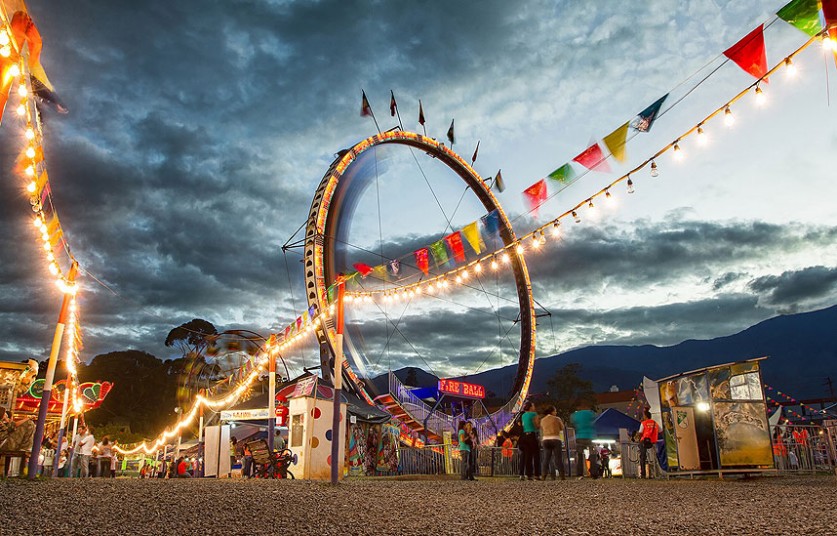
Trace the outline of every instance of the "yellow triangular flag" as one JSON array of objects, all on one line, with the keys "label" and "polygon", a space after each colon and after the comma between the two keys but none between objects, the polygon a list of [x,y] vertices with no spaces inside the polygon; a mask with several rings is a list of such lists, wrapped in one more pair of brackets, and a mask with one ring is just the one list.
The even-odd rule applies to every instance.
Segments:
[{"label": "yellow triangular flag", "polygon": [[387,280],[387,274],[386,265],[382,264],[374,267],[372,272],[374,277],[380,280],[385,281]]},{"label": "yellow triangular flag", "polygon": [[616,160],[623,163],[626,158],[625,149],[629,123],[627,122],[605,137],[603,140],[608,149]]},{"label": "yellow triangular flag", "polygon": [[481,250],[485,248],[485,245],[483,241],[477,225],[476,221],[469,224],[462,229],[462,233],[470,245],[477,255],[481,254]]}]

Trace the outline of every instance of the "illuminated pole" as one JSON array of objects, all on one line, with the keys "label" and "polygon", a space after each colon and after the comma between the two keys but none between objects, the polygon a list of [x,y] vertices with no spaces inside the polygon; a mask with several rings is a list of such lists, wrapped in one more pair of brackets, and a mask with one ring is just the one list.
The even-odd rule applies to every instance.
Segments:
[{"label": "illuminated pole", "polygon": [[276,370],[276,351],[274,348],[275,336],[271,335],[266,345],[267,347],[269,367],[269,387],[268,416],[268,442],[269,452],[272,453],[274,448],[275,422],[275,392]]},{"label": "illuminated pole", "polygon": [[[72,297],[70,289],[66,289],[64,295],[54,336],[46,374],[43,392],[40,402],[38,415],[31,453],[28,466],[28,479],[36,479],[37,473],[38,461],[43,439],[48,406],[51,398],[54,376],[65,325],[69,314],[69,307]],[[78,267],[77,263],[73,262],[68,273],[67,282],[68,287],[73,286]]]},{"label": "illuminated pole", "polygon": [[[342,467],[342,460],[339,460],[339,448],[341,443],[340,434],[340,407],[342,380],[343,356],[344,299],[345,285],[344,277],[340,275],[337,279],[336,335],[336,340],[334,362],[334,387],[331,462],[331,485],[337,485]],[[324,325],[322,329],[328,329]]]},{"label": "illuminated pole", "polygon": [[[175,450],[175,453],[173,457],[173,463],[179,458],[181,445],[182,431],[181,433],[182,428],[178,427],[178,433],[177,442]],[[179,406],[175,408],[175,412],[178,417],[182,414],[182,410]],[[176,470],[176,465],[175,468]]]},{"label": "illuminated pole", "polygon": [[[204,405],[201,401],[199,408],[199,420],[198,443],[198,456],[199,460],[198,467],[199,476],[203,477],[203,465],[204,445],[203,438],[204,416]],[[201,397],[205,396],[205,390],[201,388],[200,393]]]},{"label": "illuminated pole", "polygon": [[65,386],[64,397],[60,425],[58,432],[56,450],[53,463],[53,478],[58,478],[58,468],[61,450],[61,446],[65,428],[70,390],[72,385],[72,378],[70,374],[68,374]]}]

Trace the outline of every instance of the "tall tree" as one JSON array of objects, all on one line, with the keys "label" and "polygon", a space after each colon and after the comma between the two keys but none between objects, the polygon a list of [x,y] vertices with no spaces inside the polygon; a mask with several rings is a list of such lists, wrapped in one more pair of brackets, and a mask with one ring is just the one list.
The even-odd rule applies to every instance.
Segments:
[{"label": "tall tree", "polygon": [[554,402],[559,416],[566,421],[572,413],[583,406],[594,408],[596,400],[592,382],[580,377],[581,364],[577,363],[569,363],[557,371],[555,375],[547,383],[550,389],[548,398]]},{"label": "tall tree", "polygon": [[203,319],[194,319],[171,330],[165,340],[165,346],[170,347],[177,346],[181,351],[184,358],[191,354],[202,355],[204,351],[210,344],[212,337],[218,334],[214,325],[210,322]]}]

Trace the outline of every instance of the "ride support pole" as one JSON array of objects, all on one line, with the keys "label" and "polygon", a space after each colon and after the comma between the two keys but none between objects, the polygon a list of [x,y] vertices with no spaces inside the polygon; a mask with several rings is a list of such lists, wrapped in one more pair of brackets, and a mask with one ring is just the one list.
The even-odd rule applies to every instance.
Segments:
[{"label": "ride support pole", "polygon": [[[202,402],[199,408],[199,420],[198,443],[198,457],[199,461],[198,468],[198,476],[203,478],[203,473],[204,441],[203,437],[204,419],[204,406]],[[201,396],[205,396],[205,390],[201,389],[200,394]]]},{"label": "ride support pole", "polygon": [[274,449],[275,423],[276,419],[275,414],[275,392],[276,370],[276,351],[271,344],[268,350],[269,372],[269,379],[268,422],[268,449],[271,457]]},{"label": "ride support pole", "polygon": [[[50,400],[57,360],[69,311],[69,307],[72,297],[71,292],[65,292],[56,327],[46,373],[44,387],[40,402],[38,415],[28,467],[28,477],[31,481],[36,478],[40,451],[41,450],[48,407]],[[72,287],[74,282],[78,267],[77,263],[73,262],[68,273],[68,286]]]},{"label": "ride support pole", "polygon": [[334,375],[333,417],[331,451],[331,485],[337,485],[343,465],[342,461],[339,457],[339,449],[341,444],[340,427],[340,409],[343,361],[343,337],[345,281],[341,274],[337,279],[336,343],[334,361]]}]

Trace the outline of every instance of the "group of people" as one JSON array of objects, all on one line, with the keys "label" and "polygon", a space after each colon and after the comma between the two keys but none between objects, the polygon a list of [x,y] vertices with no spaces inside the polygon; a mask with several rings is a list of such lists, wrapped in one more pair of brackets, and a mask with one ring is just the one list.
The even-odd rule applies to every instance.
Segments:
[{"label": "group of people", "polygon": [[[538,415],[535,404],[530,401],[524,404],[521,419],[522,431],[517,445],[521,452],[520,473],[520,480],[545,480],[549,478],[555,480],[557,471],[561,479],[565,479],[565,470],[561,455],[563,448],[563,441],[565,424],[561,418],[557,416],[557,409],[553,406],[547,406],[542,415]],[[541,461],[541,450],[545,453]]]},{"label": "group of people", "polygon": [[91,477],[115,477],[118,459],[114,448],[116,444],[110,441],[109,437],[105,436],[97,443],[91,427],[81,424],[76,435],[73,439],[72,446],[72,457],[69,476],[82,478]]},{"label": "group of people", "polygon": [[470,421],[463,421],[459,423],[457,436],[458,440],[461,462],[461,479],[475,481],[475,475],[477,471],[477,452],[479,441],[475,428]]}]

